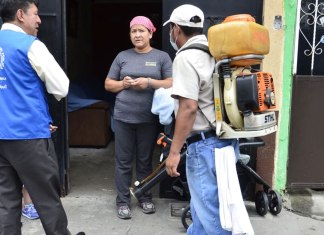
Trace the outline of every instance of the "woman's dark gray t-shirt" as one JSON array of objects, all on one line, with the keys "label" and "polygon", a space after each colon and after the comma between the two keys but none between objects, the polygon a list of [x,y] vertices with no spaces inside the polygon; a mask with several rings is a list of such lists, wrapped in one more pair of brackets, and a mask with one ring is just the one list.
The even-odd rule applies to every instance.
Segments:
[{"label": "woman's dark gray t-shirt", "polygon": [[[158,80],[162,80],[169,77],[172,77],[172,62],[170,56],[165,52],[153,48],[149,53],[138,53],[133,49],[129,49],[119,53],[113,62],[108,73],[108,77],[116,81],[123,80],[124,76],[129,76],[133,78],[144,77],[149,77]],[[158,121],[157,116],[151,113],[151,109],[154,91],[154,89],[150,88],[143,90],[136,90],[129,88],[130,89],[125,89],[116,94],[116,98],[114,112],[114,119],[129,123],[141,123],[154,122]]]}]

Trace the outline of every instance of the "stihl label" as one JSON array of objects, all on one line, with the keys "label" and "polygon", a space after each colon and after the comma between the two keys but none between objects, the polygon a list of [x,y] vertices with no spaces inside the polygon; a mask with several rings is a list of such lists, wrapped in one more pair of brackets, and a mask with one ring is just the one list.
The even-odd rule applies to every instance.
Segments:
[{"label": "stihl label", "polygon": [[268,114],[270,115],[265,115],[264,118],[265,118],[264,122],[267,123],[275,121],[274,114]]}]

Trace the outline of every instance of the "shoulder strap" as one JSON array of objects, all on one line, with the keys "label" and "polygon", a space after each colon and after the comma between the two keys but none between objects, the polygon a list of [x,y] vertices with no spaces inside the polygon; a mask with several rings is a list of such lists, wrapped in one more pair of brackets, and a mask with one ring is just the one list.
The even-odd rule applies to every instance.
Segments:
[{"label": "shoulder strap", "polygon": [[[199,43],[195,43],[190,45],[189,46],[182,49],[179,53],[185,50],[191,49],[195,49],[200,50],[205,52],[211,56],[212,56],[209,50],[209,47],[207,45]],[[212,120],[210,120],[203,110],[200,107],[198,102],[198,108],[202,113],[208,121],[210,125],[213,128],[211,129],[215,129],[215,125],[213,125]]]},{"label": "shoulder strap", "polygon": [[209,50],[209,47],[206,45],[199,43],[195,43],[190,45],[189,46],[182,49],[181,50],[180,52],[190,49],[195,49],[203,51],[207,53],[211,56],[211,54]]}]

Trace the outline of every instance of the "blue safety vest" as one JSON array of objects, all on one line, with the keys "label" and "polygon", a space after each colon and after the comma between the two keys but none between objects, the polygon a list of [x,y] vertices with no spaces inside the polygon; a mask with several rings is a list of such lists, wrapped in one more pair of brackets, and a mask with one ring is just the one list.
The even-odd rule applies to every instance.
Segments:
[{"label": "blue safety vest", "polygon": [[52,121],[49,112],[46,95],[46,90],[44,84],[30,64],[27,54],[30,47],[37,38],[23,33],[10,30],[1,30],[0,33],[0,139],[5,140],[48,138],[50,135],[49,125]]}]

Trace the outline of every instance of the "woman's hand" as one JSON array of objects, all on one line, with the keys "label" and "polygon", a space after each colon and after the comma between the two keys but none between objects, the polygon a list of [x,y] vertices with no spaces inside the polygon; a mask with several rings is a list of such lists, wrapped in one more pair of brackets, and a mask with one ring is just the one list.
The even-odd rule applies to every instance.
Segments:
[{"label": "woman's hand", "polygon": [[124,89],[127,89],[133,85],[134,81],[135,80],[128,76],[125,76],[123,80],[122,79]]},{"label": "woman's hand", "polygon": [[132,85],[132,88],[140,90],[141,88],[141,90],[145,89],[150,88],[150,83],[151,78],[141,77],[134,79],[134,81]]}]

